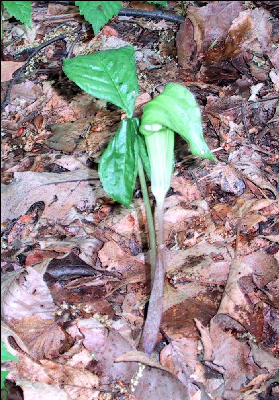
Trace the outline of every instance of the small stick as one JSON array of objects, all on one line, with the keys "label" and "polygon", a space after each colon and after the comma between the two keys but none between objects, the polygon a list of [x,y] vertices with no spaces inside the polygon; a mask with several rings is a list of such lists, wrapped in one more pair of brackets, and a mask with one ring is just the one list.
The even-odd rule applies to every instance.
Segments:
[{"label": "small stick", "polygon": [[84,178],[80,179],[74,179],[70,180],[60,181],[51,182],[40,185],[39,186],[56,185],[56,184],[67,183],[81,182],[90,181],[100,181],[96,178]]},{"label": "small stick", "polygon": [[15,71],[13,75],[13,79],[10,81],[6,92],[5,97],[1,105],[1,110],[2,110],[9,104],[10,100],[10,96],[13,85],[18,82],[19,79],[22,74],[31,60],[39,51],[56,41],[65,39],[65,35],[60,35],[47,41],[36,47],[33,51],[28,57],[25,63],[22,67]]}]

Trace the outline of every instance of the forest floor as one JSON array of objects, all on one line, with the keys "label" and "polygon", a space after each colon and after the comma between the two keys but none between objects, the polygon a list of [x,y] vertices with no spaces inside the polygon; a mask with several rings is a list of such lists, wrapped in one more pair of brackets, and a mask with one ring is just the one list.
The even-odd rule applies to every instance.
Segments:
[{"label": "forest floor", "polygon": [[[32,29],[28,30],[15,19],[5,19],[1,66],[2,98],[6,102],[2,116],[2,339],[10,352],[20,360],[4,362],[3,366],[9,373],[6,386],[10,399],[54,399],[207,400],[271,400],[279,397],[279,206],[278,202],[279,150],[279,18],[278,1],[169,2],[169,12],[187,16],[182,24],[159,19],[116,16],[95,37],[91,28],[71,5],[33,1]],[[140,117],[145,103],[161,92],[167,82],[179,82],[192,91],[201,107],[205,139],[217,159],[216,163],[191,157],[186,143],[177,136],[175,150],[175,168],[165,206],[165,243],[167,263],[163,317],[155,351],[150,358],[136,351],[143,325],[150,290],[148,230],[141,191],[138,184],[130,209],[112,201],[102,188],[97,172],[100,156],[119,125],[124,114],[112,105],[86,94],[62,73],[62,60],[71,50],[75,56],[127,45],[134,45],[140,93],[137,99],[135,115]],[[62,34],[64,39],[54,41],[31,58],[26,69],[12,82],[12,73],[26,63],[31,49]],[[154,9],[154,5],[142,2],[124,2],[126,7]]]}]

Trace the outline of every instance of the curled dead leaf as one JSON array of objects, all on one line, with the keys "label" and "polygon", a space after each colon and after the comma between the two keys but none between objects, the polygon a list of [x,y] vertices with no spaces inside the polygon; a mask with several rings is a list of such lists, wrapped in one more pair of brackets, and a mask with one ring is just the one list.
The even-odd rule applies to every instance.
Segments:
[{"label": "curled dead leaf", "polygon": [[58,356],[61,345],[65,338],[65,334],[62,330],[53,319],[49,319],[45,320],[34,316],[25,317],[20,320],[12,319],[14,320],[9,321],[10,325],[27,346],[29,350],[29,354],[36,359],[48,358],[51,359]]}]

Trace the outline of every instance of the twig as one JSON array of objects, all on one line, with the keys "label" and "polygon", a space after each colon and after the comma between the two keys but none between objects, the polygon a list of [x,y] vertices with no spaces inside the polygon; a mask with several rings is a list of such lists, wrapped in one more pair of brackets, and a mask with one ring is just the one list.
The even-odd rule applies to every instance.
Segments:
[{"label": "twig", "polygon": [[[163,19],[167,21],[178,23],[182,23],[186,20],[185,19],[184,17],[178,15],[165,12],[158,9],[151,11],[136,9],[129,9],[123,8],[118,11],[118,16],[130,16],[160,19]],[[61,4],[70,5],[75,5],[74,1],[60,1],[59,3]],[[70,14],[66,14],[62,15],[63,18],[71,17],[75,16],[79,16],[79,13],[74,13]],[[52,19],[60,17],[61,19],[61,14],[60,16],[44,16],[44,19]]]},{"label": "twig", "polygon": [[271,100],[279,100],[279,96],[272,96],[274,97],[259,99],[258,99],[253,103],[262,102],[263,102]]},{"label": "twig", "polygon": [[47,41],[36,47],[33,51],[28,57],[24,65],[13,73],[13,78],[9,83],[8,87],[6,91],[5,97],[1,105],[1,110],[2,110],[9,104],[11,91],[14,84],[17,83],[20,77],[33,57],[41,50],[56,41],[65,39],[65,35],[60,35]]},{"label": "twig", "polygon": [[175,14],[167,13],[160,10],[150,11],[134,9],[128,9],[124,8],[119,11],[118,15],[121,16],[129,16],[142,17],[159,19],[163,19],[167,21],[179,23],[183,23],[185,20],[185,18],[177,15]]}]

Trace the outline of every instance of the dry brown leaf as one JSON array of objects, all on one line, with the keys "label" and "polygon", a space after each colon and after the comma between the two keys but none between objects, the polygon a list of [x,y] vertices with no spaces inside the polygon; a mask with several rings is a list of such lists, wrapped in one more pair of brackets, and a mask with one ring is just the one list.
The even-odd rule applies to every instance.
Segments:
[{"label": "dry brown leaf", "polygon": [[24,342],[27,346],[29,350],[29,354],[33,357],[38,360],[44,358],[48,358],[50,359],[58,356],[61,345],[65,338],[65,335],[61,328],[58,326],[54,319],[48,319],[46,320],[33,316],[29,317],[25,317],[20,320],[14,319],[8,322],[10,325],[19,336]]},{"label": "dry brown leaf", "polygon": [[137,363],[114,363],[115,359],[122,354],[135,349],[132,345],[115,330],[107,328],[93,317],[92,319],[80,320],[78,321],[77,326],[84,337],[83,344],[88,351],[92,354],[97,361],[96,370],[100,378],[101,384],[109,384],[113,381],[120,379],[124,382],[129,383],[133,375],[137,370]]},{"label": "dry brown leaf", "polygon": [[221,189],[225,192],[231,193],[237,196],[243,194],[245,188],[245,184],[241,178],[239,177],[239,173],[230,165],[223,165],[219,163],[215,166],[214,166],[210,174],[213,178],[213,180],[216,184],[220,185]]},{"label": "dry brown leaf", "polygon": [[26,354],[20,354],[19,356],[20,362],[14,363],[10,369],[9,379],[13,381],[21,380],[35,382],[45,383],[53,385],[56,385],[56,383],[50,376],[46,368]]},{"label": "dry brown leaf", "polygon": [[43,400],[71,400],[71,397],[67,394],[65,390],[53,385],[48,384],[39,382],[33,382],[21,380],[16,380],[16,384],[22,388],[25,400],[34,400],[35,398],[39,398]]},{"label": "dry brown leaf", "polygon": [[57,15],[69,14],[78,12],[78,8],[72,5],[62,4],[48,3],[48,7],[47,14],[50,15],[59,16]]},{"label": "dry brown leaf", "polygon": [[240,162],[234,164],[235,168],[239,169],[245,177],[246,177],[257,186],[262,189],[266,189],[270,191],[276,197],[274,198],[278,198],[278,194],[276,190],[276,187],[272,186],[263,174],[263,173],[259,168],[254,161],[254,159],[251,163],[251,159],[246,161],[243,156]]},{"label": "dry brown leaf", "polygon": [[[18,84],[12,86],[10,99],[11,97],[11,102],[15,100],[24,100],[28,103],[30,104],[35,102],[38,98],[42,97],[43,94],[42,89],[40,86],[29,80],[26,80],[25,82]],[[26,114],[26,109],[24,111]]]},{"label": "dry brown leaf", "polygon": [[170,339],[175,339],[183,337],[198,338],[199,336],[198,331],[194,322],[194,318],[198,319],[205,325],[207,325],[212,317],[216,314],[221,298],[221,294],[217,287],[209,285],[203,285],[196,282],[189,282],[191,283],[177,285],[175,289],[168,284],[165,285],[164,300],[164,311],[161,324],[162,329]]},{"label": "dry brown leaf", "polygon": [[[210,370],[209,368],[204,366],[199,360],[200,356],[198,348],[198,340],[191,338],[182,338],[180,339],[172,340],[171,343],[164,347],[160,354],[160,359],[163,365],[168,367],[172,372],[187,388],[190,399],[195,399],[201,397],[201,399],[208,400],[211,398],[215,398],[219,391],[222,391],[223,378],[222,375]],[[211,397],[205,394],[207,393],[211,394]]]},{"label": "dry brown leaf", "polygon": [[[135,375],[135,380],[131,382],[131,391],[134,396],[139,400],[147,400],[145,399],[154,400],[168,400],[172,399],[179,400],[188,400],[188,396],[187,389],[177,378],[166,372],[162,370],[155,368],[150,369],[148,368],[144,368],[141,379],[137,379],[137,375]],[[140,383],[136,385],[135,381]]]},{"label": "dry brown leaf", "polygon": [[[180,280],[183,285],[183,281],[200,283],[201,284],[216,284],[225,285],[229,271],[231,259],[231,255],[228,248],[224,247],[223,243],[218,242],[211,244],[207,241],[201,241],[200,243],[185,250],[171,250],[166,253],[167,263],[167,270],[168,278],[172,278],[173,282],[179,284]],[[167,304],[173,304],[168,299]]]},{"label": "dry brown leaf", "polygon": [[184,177],[178,176],[173,175],[171,181],[171,186],[175,192],[179,192],[177,194],[182,197],[185,202],[189,203],[189,205],[194,201],[202,198],[201,194],[196,184],[194,184],[189,180],[185,179]]},{"label": "dry brown leaf", "polygon": [[132,270],[136,270],[140,273],[145,271],[145,263],[138,258],[131,255],[122,249],[120,245],[113,241],[107,241],[98,253],[101,262],[103,267],[107,267],[108,271],[116,271],[121,273],[127,276],[127,272]]},{"label": "dry brown leaf", "polygon": [[[192,63],[193,53],[197,50],[197,54],[206,51],[215,42],[222,43],[225,38],[233,20],[236,18],[243,9],[241,2],[214,1],[209,3],[203,7],[199,7],[189,6],[187,9],[187,18],[181,26],[177,36],[177,48],[178,60],[181,66],[187,68]],[[195,50],[194,42],[197,46]]]},{"label": "dry brown leaf", "polygon": [[[247,326],[254,325],[252,316],[254,313],[254,305],[261,300],[259,298],[255,298],[253,294],[254,290],[252,277],[254,276],[255,281],[260,288],[268,284],[272,279],[278,275],[279,267],[273,256],[266,254],[262,251],[258,251],[247,256],[235,259],[232,263],[224,294],[218,312],[220,314],[226,314],[243,324]],[[250,279],[252,281],[248,287]],[[247,287],[245,287],[245,282],[247,282]]]},{"label": "dry brown leaf", "polygon": [[50,239],[50,240],[39,241],[42,250],[52,250],[56,252],[61,253],[69,254],[74,249],[79,249],[80,251],[79,258],[88,264],[88,265],[95,266],[95,260],[93,256],[102,246],[104,244],[99,240],[95,238],[89,238],[86,236],[78,236],[78,235],[73,238],[66,240],[61,241],[55,240]]},{"label": "dry brown leaf", "polygon": [[178,339],[172,340],[171,343],[164,347],[160,354],[160,360],[163,366],[167,368],[176,376],[186,385],[189,383],[189,379],[191,374],[193,374],[196,369],[198,362],[198,343],[197,339],[183,337]]},{"label": "dry brown leaf", "polygon": [[88,118],[85,118],[69,122],[63,123],[58,123],[51,126],[51,130],[53,134],[49,139],[47,139],[46,143],[48,147],[55,150],[59,150],[67,153],[71,153],[76,149],[78,141],[80,141],[82,136],[86,135],[91,125],[92,121],[92,117]]},{"label": "dry brown leaf", "polygon": [[262,8],[254,8],[256,9],[242,11],[237,18],[233,21],[232,25],[229,30],[228,34],[228,38],[226,40],[226,46],[230,43],[230,47],[234,41],[235,43],[235,48],[239,47],[238,51],[249,50],[257,53],[258,54],[262,54],[268,50],[271,40],[272,28],[272,24],[270,20],[270,13]]},{"label": "dry brown leaf", "polygon": [[[90,389],[86,388],[82,388],[74,387],[70,385],[65,385],[64,388],[65,391],[69,396],[71,400],[98,400],[101,398],[102,394],[99,390]],[[108,396],[110,396],[110,393],[108,393]]]},{"label": "dry brown leaf", "polygon": [[155,4],[151,4],[147,2],[143,1],[131,1],[130,4],[131,7],[134,8],[144,10],[151,11],[155,10],[156,7]]},{"label": "dry brown leaf", "polygon": [[271,377],[271,374],[261,374],[259,375],[250,381],[246,387],[242,389],[244,391],[250,388],[257,387],[258,387],[264,382]]},{"label": "dry brown leaf", "polygon": [[[70,223],[72,219],[70,212],[75,205],[78,209],[92,208],[95,203],[97,194],[97,190],[93,191],[90,185],[91,181],[85,182],[86,179],[91,178],[96,179],[96,184],[99,180],[96,172],[84,169],[68,172],[64,172],[63,174],[55,173],[16,172],[14,175],[15,179],[12,183],[6,186],[3,185],[2,200],[2,221],[9,219],[17,218],[21,215],[25,214],[31,205],[38,201],[43,201],[45,204],[45,208],[41,218],[47,218],[50,220],[62,220],[66,223]],[[77,182],[67,182],[72,180],[77,180]],[[63,182],[55,185],[54,182]],[[104,194],[103,190],[100,188],[102,195]]]},{"label": "dry brown leaf", "polygon": [[276,308],[278,303],[277,298],[278,288],[272,284],[278,275],[279,271],[279,265],[273,256],[266,254],[262,251],[258,251],[236,259],[232,263],[230,273],[218,312],[218,316],[229,316],[240,323],[248,332],[254,336],[257,342],[263,345],[265,349],[278,353],[277,343],[279,339],[276,326],[279,324],[279,316]]},{"label": "dry brown leaf", "polygon": [[41,360],[41,364],[45,367],[48,373],[57,384],[61,385],[69,385],[78,387],[82,388],[86,388],[90,389],[98,387],[99,383],[99,378],[94,374],[88,370],[84,369],[77,369],[79,368],[69,366],[65,364],[61,364],[48,360]]},{"label": "dry brown leaf", "polygon": [[[2,321],[1,322],[1,341],[3,341],[5,345],[5,346],[9,353],[16,357],[19,355],[18,349],[19,348],[20,349],[27,354],[29,353],[29,350],[25,343],[22,340],[12,328]],[[13,339],[18,347],[18,348],[14,348],[10,343],[10,338],[14,338]]]},{"label": "dry brown leaf", "polygon": [[250,340],[250,346],[252,351],[252,355],[255,361],[261,368],[265,368],[267,370],[271,373],[275,373],[278,372],[279,366],[279,358],[275,358],[272,354],[262,349]]},{"label": "dry brown leaf", "polygon": [[225,389],[224,398],[232,399],[237,397],[240,393],[240,390],[246,385],[247,381],[252,379],[262,373],[267,371],[261,369],[255,364],[251,355],[249,345],[236,339],[229,330],[223,330],[215,317],[210,321],[210,334],[214,351],[214,364],[224,368]]},{"label": "dry brown leaf", "polygon": [[6,61],[5,61],[1,61],[1,82],[5,82],[11,80],[13,76],[13,73],[17,70],[23,65],[26,63],[22,62]]}]

